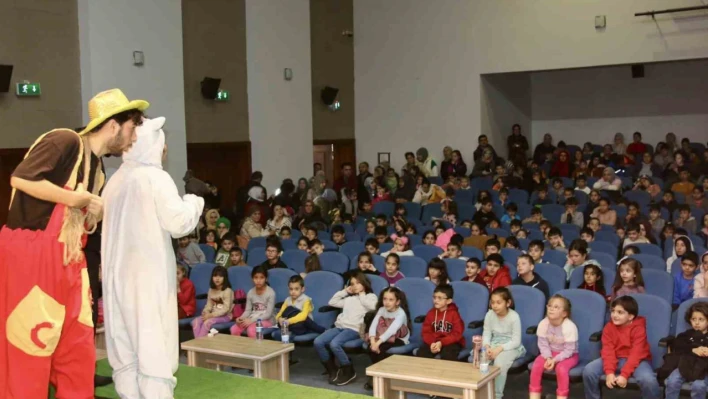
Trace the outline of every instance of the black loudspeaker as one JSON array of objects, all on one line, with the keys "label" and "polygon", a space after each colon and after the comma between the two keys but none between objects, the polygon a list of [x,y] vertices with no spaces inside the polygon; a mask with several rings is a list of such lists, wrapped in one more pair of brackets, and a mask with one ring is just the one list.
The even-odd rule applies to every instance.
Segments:
[{"label": "black loudspeaker", "polygon": [[12,72],[13,70],[13,65],[0,65],[0,93],[7,92],[9,91]]},{"label": "black loudspeaker", "polygon": [[335,101],[336,100],[339,89],[327,86],[321,90],[321,98],[324,104],[328,106],[332,105]]},{"label": "black loudspeaker", "polygon": [[643,78],[645,74],[644,73],[644,65],[642,64],[631,65],[632,77],[633,78]]},{"label": "black loudspeaker", "polygon": [[219,90],[221,79],[215,78],[205,77],[201,83],[201,90],[202,96],[206,99],[212,99],[210,100],[216,99]]}]

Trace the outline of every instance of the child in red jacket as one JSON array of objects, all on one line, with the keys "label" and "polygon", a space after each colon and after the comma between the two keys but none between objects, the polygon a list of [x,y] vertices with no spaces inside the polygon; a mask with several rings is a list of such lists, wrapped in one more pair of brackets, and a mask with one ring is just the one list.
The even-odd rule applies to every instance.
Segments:
[{"label": "child in red jacket", "polygon": [[509,286],[512,282],[509,269],[504,263],[504,259],[502,255],[495,253],[488,256],[486,268],[480,273],[480,277],[482,278],[490,292],[497,288]]},{"label": "child in red jacket", "polygon": [[177,266],[178,294],[177,292],[178,306],[178,318],[181,319],[193,316],[196,310],[196,299],[195,288],[192,282],[186,277],[187,273],[187,269],[185,265],[178,263]]},{"label": "child in red jacket", "polygon": [[603,328],[601,357],[589,363],[583,370],[583,380],[586,399],[600,399],[601,395],[600,378],[605,374],[605,384],[609,389],[626,387],[628,379],[633,376],[640,388],[643,399],[661,399],[660,388],[651,364],[651,355],[646,332],[646,320],[638,315],[638,305],[635,299],[629,296],[621,296],[611,302],[611,321]]},{"label": "child in red jacket", "polygon": [[427,313],[423,326],[422,333],[423,343],[418,351],[417,356],[428,358],[434,358],[438,353],[443,360],[447,360],[456,361],[460,352],[465,347],[465,340],[463,336],[464,328],[464,324],[457,307],[453,302],[454,291],[451,285],[443,284],[436,287],[433,296],[434,308]]}]

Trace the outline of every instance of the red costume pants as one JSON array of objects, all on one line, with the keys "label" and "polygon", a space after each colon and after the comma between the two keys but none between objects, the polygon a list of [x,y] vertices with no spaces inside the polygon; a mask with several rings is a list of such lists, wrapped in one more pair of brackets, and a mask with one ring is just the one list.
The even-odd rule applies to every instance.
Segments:
[{"label": "red costume pants", "polygon": [[0,236],[0,399],[37,399],[46,398],[50,381],[57,388],[56,397],[63,399],[83,399],[94,398],[93,378],[95,370],[95,353],[89,281],[85,261],[63,265],[63,245],[57,241],[63,222],[65,206],[57,204],[45,231],[13,230],[3,227]]}]

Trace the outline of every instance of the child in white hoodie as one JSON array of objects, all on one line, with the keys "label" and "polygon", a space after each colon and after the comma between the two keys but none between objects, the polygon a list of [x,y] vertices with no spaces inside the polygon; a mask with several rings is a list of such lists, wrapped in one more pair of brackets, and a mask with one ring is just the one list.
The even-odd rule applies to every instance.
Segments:
[{"label": "child in white hoodie", "polygon": [[[330,383],[340,386],[346,385],[356,378],[355,370],[343,347],[345,343],[360,338],[360,333],[364,327],[364,317],[367,312],[376,310],[378,299],[372,290],[369,280],[363,273],[356,271],[350,279],[347,288],[336,293],[329,302],[329,306],[343,309],[335,322],[335,327],[326,331],[315,339],[314,346],[320,358],[328,373]],[[339,368],[336,367],[332,353],[339,363]]]}]

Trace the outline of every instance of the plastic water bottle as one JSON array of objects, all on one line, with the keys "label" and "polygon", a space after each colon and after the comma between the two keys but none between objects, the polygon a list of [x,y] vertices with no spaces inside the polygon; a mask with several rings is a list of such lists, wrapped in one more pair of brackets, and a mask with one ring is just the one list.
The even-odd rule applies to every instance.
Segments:
[{"label": "plastic water bottle", "polygon": [[263,338],[263,326],[262,321],[261,319],[257,319],[256,326],[256,339],[258,340],[262,340]]},{"label": "plastic water bottle", "polygon": [[479,370],[480,368],[480,373],[485,374],[489,373],[489,363],[486,348],[482,347],[480,354],[480,365]]},{"label": "plastic water bottle", "polygon": [[482,346],[483,338],[481,335],[476,335],[472,337],[473,349],[473,366],[479,368],[480,363],[479,354],[480,356],[480,351]]},{"label": "plastic water bottle", "polygon": [[289,344],[290,342],[289,325],[287,320],[282,321],[281,330],[281,340],[283,344]]}]

